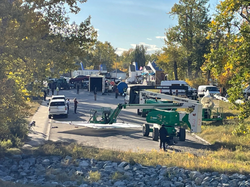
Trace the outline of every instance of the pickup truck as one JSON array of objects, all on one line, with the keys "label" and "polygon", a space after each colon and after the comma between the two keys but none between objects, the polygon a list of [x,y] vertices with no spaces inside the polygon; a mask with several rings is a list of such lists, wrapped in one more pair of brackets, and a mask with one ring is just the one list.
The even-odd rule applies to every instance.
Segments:
[{"label": "pickup truck", "polygon": [[83,83],[84,81],[88,81],[89,80],[89,76],[82,75],[78,75],[78,76],[71,78],[69,81],[70,84],[74,84],[76,88],[76,84],[79,83]]}]

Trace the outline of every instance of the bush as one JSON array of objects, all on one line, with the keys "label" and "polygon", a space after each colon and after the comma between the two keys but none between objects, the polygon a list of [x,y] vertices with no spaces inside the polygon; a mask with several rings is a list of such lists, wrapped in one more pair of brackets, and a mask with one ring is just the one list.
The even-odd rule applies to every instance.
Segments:
[{"label": "bush", "polygon": [[204,85],[208,84],[206,79],[202,77],[198,77],[198,78],[190,80],[191,79],[185,79],[186,82],[192,87],[197,89],[200,85]]},{"label": "bush", "polygon": [[240,136],[245,135],[250,133],[250,126],[244,123],[241,123],[238,125],[237,126],[233,131],[232,134],[236,136]]}]

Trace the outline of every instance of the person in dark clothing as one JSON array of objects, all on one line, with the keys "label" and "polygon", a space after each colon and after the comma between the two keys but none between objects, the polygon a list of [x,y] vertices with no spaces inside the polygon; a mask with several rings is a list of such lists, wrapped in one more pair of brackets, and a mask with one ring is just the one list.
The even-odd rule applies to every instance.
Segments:
[{"label": "person in dark clothing", "polygon": [[43,89],[44,95],[44,101],[46,101],[47,92],[44,90]]},{"label": "person in dark clothing", "polygon": [[97,89],[95,86],[94,93],[94,99],[96,102]]},{"label": "person in dark clothing", "polygon": [[79,92],[80,86],[78,82],[76,87],[77,89],[77,94],[79,94]]},{"label": "person in dark clothing", "polygon": [[168,134],[166,129],[165,126],[166,125],[162,125],[159,131],[160,135],[160,149],[164,148],[163,149],[165,152],[166,149],[167,135]]},{"label": "person in dark clothing", "polygon": [[119,93],[118,87],[117,89],[116,87],[115,94],[115,98],[117,98]]},{"label": "person in dark clothing", "polygon": [[76,98],[74,98],[74,112],[76,115],[77,106],[78,102]]}]

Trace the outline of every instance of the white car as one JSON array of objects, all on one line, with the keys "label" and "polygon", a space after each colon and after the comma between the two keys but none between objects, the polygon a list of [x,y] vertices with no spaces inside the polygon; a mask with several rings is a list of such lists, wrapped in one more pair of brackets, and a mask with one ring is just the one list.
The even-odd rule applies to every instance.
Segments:
[{"label": "white car", "polygon": [[200,85],[198,88],[198,95],[199,97],[203,97],[204,96],[206,91],[208,90],[211,96],[214,96],[216,94],[220,94],[220,92],[216,86],[210,85]]},{"label": "white car", "polygon": [[65,96],[63,95],[53,95],[51,99],[51,100],[62,99],[66,100]]},{"label": "white car", "polygon": [[63,99],[53,99],[55,100],[51,100],[49,104],[49,115],[48,113],[49,120],[52,116],[59,115],[64,115],[67,119],[68,115],[68,111],[66,101]]}]

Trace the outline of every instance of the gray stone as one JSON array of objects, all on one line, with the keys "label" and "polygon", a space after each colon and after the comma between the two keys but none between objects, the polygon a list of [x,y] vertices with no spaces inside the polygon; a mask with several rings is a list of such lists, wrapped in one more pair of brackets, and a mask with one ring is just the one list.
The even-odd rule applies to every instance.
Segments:
[{"label": "gray stone", "polygon": [[121,162],[118,166],[118,167],[122,167],[123,168],[129,164],[126,162]]},{"label": "gray stone", "polygon": [[81,171],[76,171],[75,174],[81,176],[83,175],[83,172]]},{"label": "gray stone", "polygon": [[192,171],[192,173],[191,171],[189,175],[192,180],[196,179],[197,177],[201,175],[200,172],[196,171]]},{"label": "gray stone", "polygon": [[222,183],[226,183],[229,179],[229,177],[227,175],[223,174],[221,174],[220,179],[222,182]]},{"label": "gray stone", "polygon": [[124,169],[126,171],[131,169],[130,165],[129,164],[125,166]]},{"label": "gray stone", "polygon": [[174,185],[176,187],[184,187],[185,185],[183,183],[179,182],[175,182]]},{"label": "gray stone", "polygon": [[82,184],[78,187],[88,187],[90,185],[86,184]]},{"label": "gray stone", "polygon": [[88,162],[83,160],[83,162],[82,160],[79,164],[79,167],[88,167],[89,165],[89,163]]},{"label": "gray stone", "polygon": [[195,182],[198,186],[199,185],[202,183],[203,179],[204,178],[198,177],[195,178]]},{"label": "gray stone", "polygon": [[114,184],[114,186],[121,187],[119,186],[124,186],[126,184],[122,181],[116,181]]},{"label": "gray stone", "polygon": [[4,181],[10,181],[14,180],[14,178],[10,176],[7,176],[0,178]]},{"label": "gray stone", "polygon": [[50,165],[50,160],[48,159],[44,159],[42,162],[42,164],[47,166]]},{"label": "gray stone", "polygon": [[10,169],[10,171],[14,172],[18,171],[18,166],[16,165],[12,165]]}]

